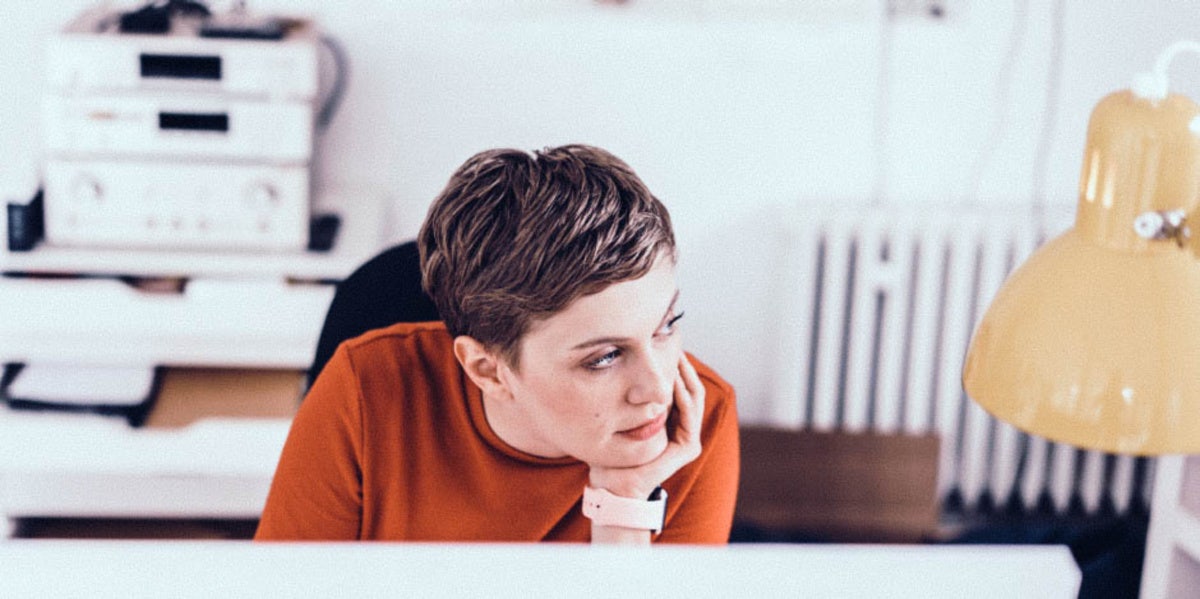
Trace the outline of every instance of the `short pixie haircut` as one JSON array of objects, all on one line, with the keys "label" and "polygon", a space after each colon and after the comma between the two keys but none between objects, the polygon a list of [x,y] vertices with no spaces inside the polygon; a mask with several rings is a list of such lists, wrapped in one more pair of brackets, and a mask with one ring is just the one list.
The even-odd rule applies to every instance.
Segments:
[{"label": "short pixie haircut", "polygon": [[675,240],[668,211],[625,162],[603,149],[584,145],[568,145],[529,153],[512,149],[488,150],[472,156],[457,170],[431,206],[418,235],[423,287],[434,302],[451,336],[467,335],[501,354],[512,367],[518,366],[519,342],[533,322],[554,315],[577,298],[598,292],[610,285],[646,275],[661,255],[675,261]]}]

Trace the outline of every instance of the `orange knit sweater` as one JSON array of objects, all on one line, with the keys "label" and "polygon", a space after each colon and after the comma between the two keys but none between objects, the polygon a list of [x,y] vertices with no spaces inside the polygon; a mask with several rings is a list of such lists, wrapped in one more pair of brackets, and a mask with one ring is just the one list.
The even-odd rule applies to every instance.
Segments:
[{"label": "orange knit sweater", "polygon": [[[452,339],[441,323],[398,324],[370,332],[343,344],[314,383],[292,424],[256,535],[256,540],[589,541],[590,521],[581,514],[582,491],[588,478],[588,466],[572,458],[543,459],[514,449],[498,437],[487,424],[480,391],[462,371],[452,352]],[[733,389],[710,369],[692,358],[707,391],[700,457],[663,483],[669,497],[665,528],[655,542],[725,543],[730,532],[738,479],[739,454],[737,419]]]}]

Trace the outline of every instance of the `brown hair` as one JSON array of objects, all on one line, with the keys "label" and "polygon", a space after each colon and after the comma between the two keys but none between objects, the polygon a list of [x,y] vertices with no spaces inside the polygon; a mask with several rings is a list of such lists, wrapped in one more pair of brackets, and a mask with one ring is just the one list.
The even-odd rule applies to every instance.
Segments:
[{"label": "brown hair", "polygon": [[649,271],[662,251],[672,260],[675,256],[675,241],[668,212],[626,163],[602,149],[584,145],[570,145],[529,153],[511,149],[486,150],[470,158],[457,170],[431,206],[418,235],[423,287],[433,299],[451,335],[467,335],[498,351],[516,368],[520,339],[535,320],[551,316],[579,297],[597,292],[614,283],[635,279]]}]

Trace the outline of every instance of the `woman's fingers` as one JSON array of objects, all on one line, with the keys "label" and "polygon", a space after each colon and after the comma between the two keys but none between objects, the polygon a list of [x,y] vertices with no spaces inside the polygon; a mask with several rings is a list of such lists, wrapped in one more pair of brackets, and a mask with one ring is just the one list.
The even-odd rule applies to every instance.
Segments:
[{"label": "woman's fingers", "polygon": [[675,402],[678,412],[679,420],[675,429],[675,433],[662,457],[664,462],[672,464],[674,468],[671,473],[695,459],[700,453],[700,435],[704,406],[704,389],[697,374],[685,355],[681,355],[678,366],[678,372],[675,382]]},{"label": "woman's fingers", "polygon": [[698,437],[703,416],[705,393],[703,385],[697,373],[685,355],[681,355],[678,368],[679,375],[676,379],[675,384],[676,403],[680,411],[680,427],[686,435]]}]

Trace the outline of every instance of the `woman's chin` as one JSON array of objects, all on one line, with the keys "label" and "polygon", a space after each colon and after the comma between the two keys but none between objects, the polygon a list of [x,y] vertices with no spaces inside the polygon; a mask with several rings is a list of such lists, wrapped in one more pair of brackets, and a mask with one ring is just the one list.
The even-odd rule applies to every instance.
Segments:
[{"label": "woman's chin", "polygon": [[667,441],[665,433],[647,440],[638,442],[631,447],[624,447],[618,452],[613,452],[612,463],[607,467],[616,468],[632,468],[644,465],[653,461],[661,456],[667,448]]}]

